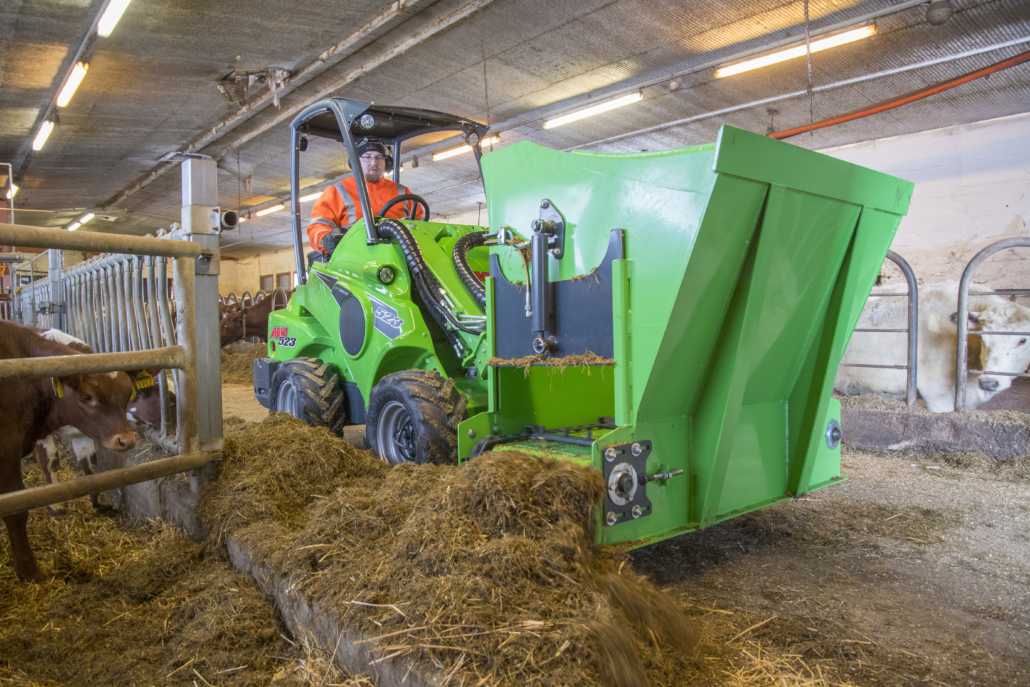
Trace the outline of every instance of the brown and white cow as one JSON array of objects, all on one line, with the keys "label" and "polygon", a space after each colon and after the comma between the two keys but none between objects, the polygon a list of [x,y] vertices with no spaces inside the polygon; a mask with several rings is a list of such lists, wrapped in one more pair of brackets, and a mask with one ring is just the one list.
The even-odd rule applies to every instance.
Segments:
[{"label": "brown and white cow", "polygon": [[[72,426],[65,426],[35,444],[35,457],[43,472],[47,484],[52,483],[52,471],[56,471],[59,458],[55,440],[59,437],[70,447],[84,475],[94,474],[96,467],[96,449],[94,441]],[[127,419],[131,422],[136,420],[159,428],[161,418],[159,389],[153,382],[153,377],[159,370],[127,371],[136,386],[127,409]],[[87,343],[58,329],[51,329],[39,332],[44,338],[64,344],[81,353],[90,354],[95,352]],[[102,514],[109,514],[114,509],[99,502],[98,493],[89,495],[93,507]],[[175,429],[175,394],[169,392],[171,428]],[[49,505],[46,510],[53,515],[62,514],[62,509]]]},{"label": "brown and white cow", "polygon": [[[21,458],[33,450],[35,443],[62,427],[71,425],[108,449],[121,451],[134,447],[136,438],[126,419],[126,413],[134,385],[125,372],[107,372],[38,379],[0,380],[0,494],[22,490]],[[77,355],[77,351],[63,344],[45,339],[30,329],[8,322],[0,321],[0,359]],[[4,516],[10,542],[15,571],[22,580],[41,581],[45,578],[38,565],[27,536],[28,512]]]}]

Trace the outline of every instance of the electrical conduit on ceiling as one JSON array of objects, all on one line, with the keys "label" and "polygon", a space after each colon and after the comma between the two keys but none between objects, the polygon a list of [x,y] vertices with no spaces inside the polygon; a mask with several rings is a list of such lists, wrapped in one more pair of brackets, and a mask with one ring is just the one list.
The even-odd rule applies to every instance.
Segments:
[{"label": "electrical conduit on ceiling", "polygon": [[1015,56],[978,70],[939,83],[863,109],[810,124],[770,134],[769,138],[782,139],[803,133],[832,126],[861,118],[902,106],[951,89],[958,86],[1026,62],[1030,60],[1030,51],[1026,51]]}]

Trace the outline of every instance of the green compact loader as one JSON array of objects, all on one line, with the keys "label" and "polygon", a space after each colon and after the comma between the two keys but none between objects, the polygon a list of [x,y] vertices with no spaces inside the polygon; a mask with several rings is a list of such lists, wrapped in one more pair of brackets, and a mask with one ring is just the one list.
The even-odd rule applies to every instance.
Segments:
[{"label": "green compact loader", "polygon": [[[269,358],[254,362],[255,395],[265,406],[341,433],[344,424],[365,424],[365,442],[389,463],[464,462],[489,451],[518,449],[595,466],[608,488],[599,514],[598,541],[639,546],[717,522],[831,484],[840,478],[840,405],[831,397],[835,371],[912,195],[911,183],[735,128],[722,126],[716,143],[659,152],[625,153],[558,152],[525,141],[482,155],[486,126],[453,115],[332,98],[306,108],[292,123],[292,205],[299,286],[287,307],[270,315]],[[354,140],[374,135],[392,146],[393,179],[399,182],[401,143],[422,135],[440,141],[442,132],[458,132],[476,156],[484,180],[490,228],[382,217],[387,208],[371,208]],[[345,231],[330,259],[305,263],[298,196],[300,156],[311,136],[342,141],[356,177],[364,218]],[[404,195],[396,201],[421,205],[430,217],[425,199]]]}]

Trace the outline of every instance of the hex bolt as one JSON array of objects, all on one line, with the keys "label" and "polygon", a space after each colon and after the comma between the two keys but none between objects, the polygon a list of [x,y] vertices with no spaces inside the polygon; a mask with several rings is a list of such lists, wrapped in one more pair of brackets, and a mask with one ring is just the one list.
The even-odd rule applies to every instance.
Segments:
[{"label": "hex bolt", "polygon": [[634,443],[631,448],[631,452],[633,456],[640,456],[643,450],[640,443]]},{"label": "hex bolt", "polygon": [[641,517],[642,511],[639,505],[634,505],[631,511],[631,514],[634,519]]},{"label": "hex bolt", "polygon": [[610,447],[605,450],[604,454],[605,458],[608,462],[613,462],[617,456],[615,449]]},{"label": "hex bolt", "polygon": [[617,515],[613,512],[608,512],[605,519],[607,526],[614,526],[617,521]]},{"label": "hex bolt", "polygon": [[502,429],[498,426],[494,426],[492,429],[492,433],[495,435],[500,435]]},{"label": "hex bolt", "polygon": [[545,199],[541,201],[539,207],[542,209],[546,209],[550,206],[549,202]]},{"label": "hex bolt", "polygon": [[477,434],[475,429],[470,429],[468,433],[469,438],[475,438]]},{"label": "hex bolt", "polygon": [[552,248],[550,251],[551,255],[557,258],[559,256],[560,252],[558,248]]}]

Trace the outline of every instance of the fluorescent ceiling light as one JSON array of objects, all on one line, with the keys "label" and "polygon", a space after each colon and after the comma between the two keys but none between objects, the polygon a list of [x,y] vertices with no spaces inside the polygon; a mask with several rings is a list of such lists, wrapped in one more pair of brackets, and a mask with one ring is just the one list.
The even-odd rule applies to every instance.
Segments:
[{"label": "fluorescent ceiling light", "polygon": [[121,17],[131,0],[111,0],[100,19],[97,26],[97,31],[100,36],[105,37],[110,36]]},{"label": "fluorescent ceiling light", "polygon": [[260,217],[279,211],[283,210],[286,206],[283,204],[278,204],[273,206],[266,208],[256,212],[256,216]]},{"label": "fluorescent ceiling light", "polygon": [[21,188],[11,182],[6,194],[6,199],[10,200],[14,198],[17,194],[20,189]]},{"label": "fluorescent ceiling light", "polygon": [[[473,151],[472,147],[468,145],[464,145],[441,152],[433,155],[432,158],[435,161],[443,160],[454,156]],[[489,145],[499,142],[499,136],[493,136],[482,140],[481,145]]]},{"label": "fluorescent ceiling light", "polygon": [[43,123],[32,144],[32,148],[35,152],[41,150],[54,127],[53,121],[48,120],[43,122]]},{"label": "fluorescent ceiling light", "polygon": [[81,223],[79,222],[74,222],[69,226],[67,230],[70,231],[74,231],[78,229],[81,225]]},{"label": "fluorescent ceiling light", "polygon": [[317,199],[321,196],[322,192],[318,191],[298,198],[299,202],[306,202]]},{"label": "fluorescent ceiling light", "polygon": [[[748,71],[798,57],[806,55],[806,46],[802,44],[797,46],[759,57],[716,70],[715,77],[720,78]],[[872,24],[867,26],[810,42],[810,49],[812,53],[859,40],[876,34],[876,25]]]},{"label": "fluorescent ceiling light", "polygon": [[88,222],[95,217],[94,213],[90,212],[81,217],[78,221],[80,225]]},{"label": "fluorescent ceiling light", "polygon": [[554,119],[545,121],[543,127],[549,129],[614,109],[642,100],[642,92],[638,91],[636,92],[577,111],[558,117]]},{"label": "fluorescent ceiling light", "polygon": [[57,106],[62,108],[67,106],[87,72],[88,68],[88,63],[80,61],[76,63],[69,77],[59,95],[56,102]]}]

